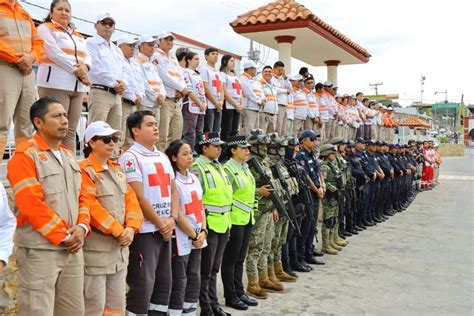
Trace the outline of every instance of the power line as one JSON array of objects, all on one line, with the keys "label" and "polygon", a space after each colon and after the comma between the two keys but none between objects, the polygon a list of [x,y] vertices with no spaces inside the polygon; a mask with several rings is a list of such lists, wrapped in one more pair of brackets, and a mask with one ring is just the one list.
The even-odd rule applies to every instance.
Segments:
[{"label": "power line", "polygon": [[[43,6],[28,2],[29,1],[24,1],[21,3],[27,4],[34,7],[45,10],[49,12],[50,10],[47,8]],[[76,20],[88,23],[94,25],[97,23],[83,18],[81,18],[76,16],[72,16],[72,18],[76,19]],[[141,34],[136,33],[125,30],[124,30],[117,28],[115,30],[120,32],[128,34],[137,36],[141,36]]]}]

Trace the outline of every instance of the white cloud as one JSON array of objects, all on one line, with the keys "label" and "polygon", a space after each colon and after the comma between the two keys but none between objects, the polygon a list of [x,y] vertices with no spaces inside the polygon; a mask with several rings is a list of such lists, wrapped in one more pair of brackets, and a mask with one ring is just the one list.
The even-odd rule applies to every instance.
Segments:
[{"label": "white cloud", "polygon": [[[472,37],[469,2],[460,0],[442,1],[421,1],[409,0],[387,1],[363,0],[356,1],[346,0],[296,0],[328,23],[368,50],[373,56],[368,64],[338,67],[339,82],[342,92],[354,93],[360,90],[368,94],[373,93],[368,84],[379,80],[384,83],[379,89],[379,93],[399,93],[404,105],[420,99],[420,74],[426,75],[424,101],[439,101],[444,99],[444,95],[434,96],[435,91],[447,90],[449,101],[459,101],[463,92],[467,101],[474,103],[473,78],[474,65],[472,55],[474,48]],[[229,24],[237,15],[266,4],[270,0],[199,0],[161,1],[143,0],[137,3],[123,0],[102,0],[98,1],[82,0],[71,1],[74,15],[87,19],[94,20],[99,12],[106,11],[111,12],[117,18],[117,27],[139,34],[156,34],[163,30],[167,29],[209,44],[243,55],[248,51],[249,41],[241,36],[234,33]],[[322,67],[312,68],[317,80],[326,80],[326,69]],[[47,13],[26,4],[24,6],[36,17],[43,18]],[[271,64],[279,57],[275,51],[271,50],[267,62]],[[50,1],[38,0],[29,0],[34,3],[49,7]],[[78,22],[79,28],[89,28],[85,32],[93,33],[92,26]],[[299,68],[303,63],[294,60],[293,69]]]}]

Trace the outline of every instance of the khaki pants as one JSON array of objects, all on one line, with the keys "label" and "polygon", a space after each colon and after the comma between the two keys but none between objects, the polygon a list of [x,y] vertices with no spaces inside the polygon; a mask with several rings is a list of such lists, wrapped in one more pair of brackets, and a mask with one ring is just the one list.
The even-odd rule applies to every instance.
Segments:
[{"label": "khaki pants", "polygon": [[100,316],[104,315],[111,316],[119,316],[124,315],[125,311],[126,279],[127,269],[125,268],[113,274],[101,275],[84,275],[84,289],[85,311],[85,315],[90,316]]},{"label": "khaki pants", "polygon": [[241,129],[240,134],[246,136],[250,135],[250,131],[253,129],[258,128],[262,128],[256,125],[258,125],[259,115],[258,111],[251,110],[247,109],[244,109],[241,114]]},{"label": "khaki pants", "polygon": [[279,136],[286,136],[291,134],[287,134],[287,110],[286,106],[282,105],[278,105],[278,111],[276,121],[276,125],[275,132],[277,132]]},{"label": "khaki pants", "polygon": [[315,126],[312,119],[308,117],[305,121],[304,124],[304,130],[310,130],[314,131],[316,127]]},{"label": "khaki pants", "polygon": [[332,130],[334,121],[332,120],[329,121],[324,123],[323,122],[324,130],[324,137],[325,138],[321,137],[322,143],[323,144],[327,143],[332,137]]},{"label": "khaki pants", "polygon": [[[38,92],[40,97],[48,96],[55,97],[64,107],[67,113],[68,117],[68,132],[65,139],[62,142],[65,146],[69,148],[74,154],[76,150],[76,131],[82,111],[84,93],[63,90],[46,88],[42,87],[38,87]],[[83,141],[81,138],[79,141]]]},{"label": "khaki pants", "polygon": [[331,119],[328,122],[327,127],[328,125],[326,132],[327,142],[334,138],[335,132],[335,126],[336,128],[335,120]]},{"label": "khaki pants", "polygon": [[293,135],[298,136],[302,133],[304,129],[304,125],[306,120],[298,119],[294,119],[293,124]]},{"label": "khaki pants", "polygon": [[160,109],[160,115],[159,126],[160,138],[158,142],[158,150],[164,152],[169,145],[173,140],[180,139],[182,138],[183,124],[183,118],[181,108],[179,104],[170,100],[165,100],[164,105]]},{"label": "khaki pants", "polygon": [[63,250],[43,250],[18,247],[16,256],[19,270],[18,275],[19,290],[18,295],[18,315],[21,316],[84,316],[84,300],[83,296],[84,278],[84,262],[82,250],[75,254],[70,254]]},{"label": "khaki pants", "polygon": [[126,123],[128,116],[135,112],[137,110],[137,106],[132,106],[131,104],[124,102],[122,102],[122,125],[121,130],[123,134],[122,135],[120,145],[117,147],[121,148],[121,152],[125,152],[128,148],[130,148],[133,143],[133,139],[131,138],[130,133],[127,128]]},{"label": "khaki pants", "polygon": [[263,132],[267,134],[274,133],[276,128],[277,115],[261,112],[259,116],[259,128],[263,130]]},{"label": "khaki pants", "polygon": [[89,112],[88,123],[91,123],[97,121],[104,121],[108,123],[112,128],[117,130],[121,130],[122,126],[122,103],[121,96],[112,94],[112,93],[97,89],[91,89],[89,95],[89,100],[90,100],[88,108]]},{"label": "khaki pants", "polygon": [[294,120],[287,119],[286,122],[286,135],[291,136],[296,136],[293,133],[293,128]]},{"label": "khaki pants", "polygon": [[2,161],[7,141],[7,137],[12,121],[14,124],[15,143],[17,144],[27,139],[32,137],[33,131],[33,127],[30,121],[29,114],[30,108],[37,98],[37,94],[35,84],[35,76],[34,72],[25,76],[15,67],[0,62],[0,161]]},{"label": "khaki pants", "polygon": [[337,124],[335,124],[335,128],[334,137],[340,137],[344,138],[343,131],[343,125]]}]

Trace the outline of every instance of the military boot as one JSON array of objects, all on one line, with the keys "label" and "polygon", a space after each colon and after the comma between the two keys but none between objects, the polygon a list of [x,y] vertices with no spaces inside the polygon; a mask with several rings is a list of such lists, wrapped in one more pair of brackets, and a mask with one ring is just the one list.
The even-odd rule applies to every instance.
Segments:
[{"label": "military boot", "polygon": [[290,275],[285,272],[281,263],[275,263],[274,266],[274,270],[275,274],[278,279],[279,280],[283,282],[297,282],[295,281],[299,278]]},{"label": "military boot", "polygon": [[266,270],[264,271],[259,272],[259,286],[264,290],[268,292],[281,292],[284,290],[278,287],[270,281],[267,270]]},{"label": "military boot", "polygon": [[264,290],[260,287],[258,283],[258,279],[256,275],[252,275],[248,274],[248,279],[247,294],[254,297],[258,299],[267,299],[268,295],[265,290]]},{"label": "military boot", "polygon": [[329,231],[323,224],[322,231],[322,240],[323,244],[322,247],[322,251],[327,254],[333,255],[337,255],[338,253],[338,251],[332,247],[330,242],[329,241]]},{"label": "military boot", "polygon": [[273,264],[272,266],[271,264],[269,267],[268,265],[268,276],[271,283],[273,283],[276,289],[276,291],[280,292],[284,291],[284,289],[283,285],[277,277],[276,277]]},{"label": "military boot", "polygon": [[343,239],[339,237],[339,228],[340,227],[336,226],[335,231],[336,231],[335,236],[334,234],[336,244],[340,246],[344,247],[348,245],[349,241]]},{"label": "military boot", "polygon": [[329,230],[329,241],[332,247],[333,248],[337,250],[337,251],[341,251],[343,248],[343,247],[336,243],[336,239],[335,234],[336,234],[336,230],[334,228]]}]

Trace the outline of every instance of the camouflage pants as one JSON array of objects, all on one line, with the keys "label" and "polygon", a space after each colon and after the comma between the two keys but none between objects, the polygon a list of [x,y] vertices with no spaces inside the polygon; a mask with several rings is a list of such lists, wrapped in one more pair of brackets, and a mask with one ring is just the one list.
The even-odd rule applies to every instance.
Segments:
[{"label": "camouflage pants", "polygon": [[255,214],[255,224],[252,230],[250,238],[248,254],[246,260],[246,269],[247,275],[258,275],[258,271],[265,271],[267,268],[267,259],[271,249],[271,243],[274,232],[274,228],[272,216],[272,212],[264,213],[257,211]]},{"label": "camouflage pants", "polygon": [[337,199],[333,198],[329,198],[325,196],[322,201],[323,215],[323,219],[326,220],[332,217],[336,217],[337,219],[339,212],[339,208]]},{"label": "camouflage pants", "polygon": [[281,217],[278,222],[274,223],[274,236],[272,240],[271,251],[268,257],[268,266],[271,266],[277,263],[281,263],[282,262],[281,258],[282,254],[282,247],[286,244],[288,231],[288,227],[289,223],[287,217]]}]

